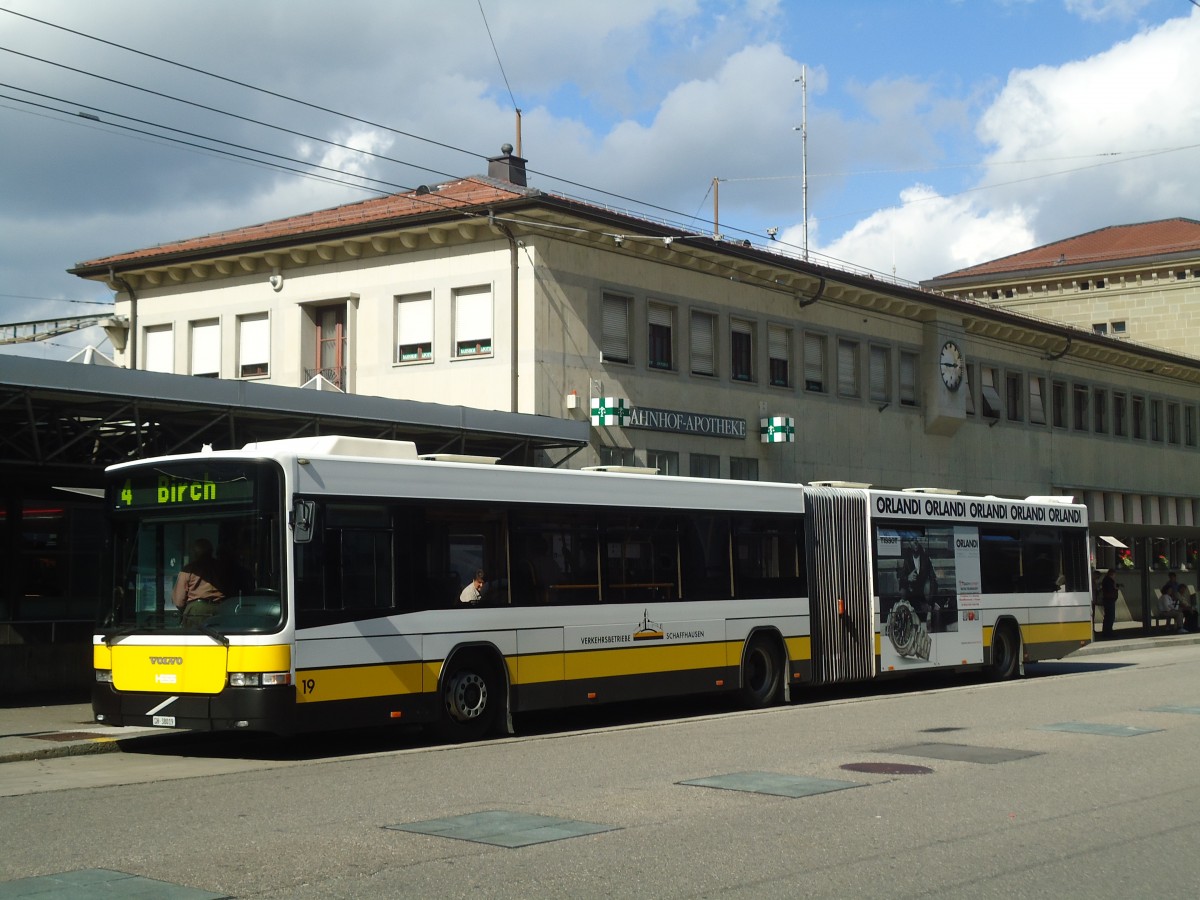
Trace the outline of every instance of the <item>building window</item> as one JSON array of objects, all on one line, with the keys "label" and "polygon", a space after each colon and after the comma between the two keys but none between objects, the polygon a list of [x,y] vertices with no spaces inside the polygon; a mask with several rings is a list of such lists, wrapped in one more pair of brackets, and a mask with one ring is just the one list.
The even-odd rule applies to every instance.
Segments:
[{"label": "building window", "polygon": [[1118,437],[1128,437],[1128,421],[1127,398],[1124,393],[1113,393],[1113,434]]},{"label": "building window", "polygon": [[1167,442],[1171,444],[1180,444],[1180,406],[1176,403],[1168,403],[1166,407],[1166,418]]},{"label": "building window", "polygon": [[734,480],[753,481],[757,481],[759,477],[758,459],[754,458],[734,457],[730,456],[730,479]]},{"label": "building window", "polygon": [[967,416],[974,416],[976,412],[974,388],[976,381],[975,368],[974,364],[968,363],[964,368],[965,411]]},{"label": "building window", "polygon": [[1088,410],[1089,392],[1086,385],[1074,384],[1072,390],[1073,429],[1077,431],[1088,431]]},{"label": "building window", "polygon": [[631,363],[630,318],[631,298],[612,294],[604,294],[602,300],[602,336],[601,345],[602,361],[607,362]]},{"label": "building window", "polygon": [[270,328],[268,314],[261,314],[238,317],[238,336],[239,376],[243,378],[268,376],[270,357]]},{"label": "building window", "polygon": [[631,466],[635,465],[634,449],[611,446],[600,446],[598,450],[600,464],[606,466]]},{"label": "building window", "polygon": [[825,389],[826,355],[826,339],[823,335],[811,333],[804,333],[804,367],[805,391],[824,393]]},{"label": "building window", "polygon": [[914,407],[918,405],[917,378],[919,367],[919,357],[915,352],[901,351],[899,357],[899,398],[902,406]]},{"label": "building window", "polygon": [[1055,381],[1052,386],[1053,418],[1053,426],[1059,428],[1068,428],[1068,397],[1066,383]]},{"label": "building window", "polygon": [[172,326],[166,325],[146,328],[144,332],[144,367],[146,371],[174,373],[174,338]]},{"label": "building window", "polygon": [[846,339],[838,339],[838,392],[840,396],[857,399],[860,395],[859,372],[859,342]]},{"label": "building window", "polygon": [[396,301],[396,362],[432,361],[433,331],[433,299],[430,292],[399,297]]},{"label": "building window", "polygon": [[1145,398],[1138,396],[1133,396],[1131,400],[1131,412],[1133,439],[1145,439]]},{"label": "building window", "polygon": [[1098,434],[1106,434],[1108,430],[1107,415],[1107,406],[1108,398],[1107,391],[1101,388],[1094,388],[1092,393],[1093,427],[1094,432]]},{"label": "building window", "polygon": [[769,378],[771,386],[790,387],[790,368],[791,330],[779,325],[768,325]]},{"label": "building window", "polygon": [[985,418],[1000,419],[1002,406],[998,386],[1000,376],[997,368],[982,365],[980,369],[981,376],[982,413]]},{"label": "building window", "polygon": [[1151,441],[1160,442],[1163,440],[1163,419],[1162,412],[1163,408],[1162,401],[1157,399],[1152,399],[1149,405],[1150,427],[1149,435]]},{"label": "building window", "polygon": [[465,358],[489,355],[493,353],[492,338],[493,316],[491,289],[485,286],[456,289],[453,293],[453,317],[455,357]]},{"label": "building window", "polygon": [[694,477],[715,479],[720,478],[720,457],[715,455],[692,453],[689,456],[689,476]]},{"label": "building window", "polygon": [[730,320],[730,341],[731,375],[733,380],[750,382],[754,380],[753,329],[753,324],[743,320]]},{"label": "building window", "polygon": [[679,475],[679,452],[648,449],[646,454],[648,467],[657,469],[659,475],[675,476]]},{"label": "building window", "polygon": [[316,368],[305,372],[306,380],[319,376],[341,390],[345,391],[348,385],[346,369],[348,356],[347,349],[346,303],[333,305],[320,307],[314,310],[316,337]]},{"label": "building window", "polygon": [[716,316],[710,313],[693,311],[691,315],[690,341],[691,349],[691,374],[712,376],[716,374],[715,357]]},{"label": "building window", "polygon": [[1124,335],[1126,332],[1126,322],[1122,320],[1123,321],[1115,321],[1111,323],[1111,330],[1114,335]]},{"label": "building window", "polygon": [[1185,406],[1183,410],[1184,426],[1184,437],[1186,446],[1193,447],[1197,446],[1196,411],[1195,407],[1189,406]]},{"label": "building window", "polygon": [[890,348],[873,344],[869,349],[869,382],[870,400],[881,403],[889,403],[891,398],[890,369]]},{"label": "building window", "polygon": [[673,341],[675,312],[672,307],[652,302],[648,307],[648,365],[653,368],[667,370],[674,369]]},{"label": "building window", "polygon": [[1005,403],[1007,420],[1016,422],[1023,421],[1024,416],[1022,407],[1023,397],[1023,378],[1021,373],[1005,372]]},{"label": "building window", "polygon": [[1045,384],[1045,378],[1040,376],[1030,376],[1028,380],[1029,386],[1029,423],[1039,425],[1045,425],[1047,421],[1044,402]]},{"label": "building window", "polygon": [[190,327],[191,353],[191,372],[192,376],[218,378],[220,366],[220,328],[218,320],[208,320],[201,322],[193,322]]},{"label": "building window", "polygon": [[1095,334],[1104,335],[1108,335],[1108,325],[1105,321],[1100,323],[1093,323],[1092,329]]}]

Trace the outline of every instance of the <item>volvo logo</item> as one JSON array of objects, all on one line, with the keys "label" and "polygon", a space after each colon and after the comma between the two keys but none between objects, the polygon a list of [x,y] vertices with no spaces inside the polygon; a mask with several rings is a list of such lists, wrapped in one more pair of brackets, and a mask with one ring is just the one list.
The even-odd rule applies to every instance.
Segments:
[{"label": "volvo logo", "polygon": [[183,658],[177,656],[173,657],[151,656],[149,661],[153,665],[183,665]]}]

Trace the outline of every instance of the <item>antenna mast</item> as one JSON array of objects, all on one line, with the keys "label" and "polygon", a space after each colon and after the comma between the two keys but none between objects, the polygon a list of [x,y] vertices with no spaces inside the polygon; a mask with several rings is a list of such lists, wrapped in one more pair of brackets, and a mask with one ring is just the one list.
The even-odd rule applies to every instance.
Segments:
[{"label": "antenna mast", "polygon": [[801,126],[802,148],[802,208],[803,230],[803,259],[808,262],[808,245],[807,180],[807,101],[806,78],[806,65],[802,65],[802,73],[799,79],[802,91],[802,122]]}]

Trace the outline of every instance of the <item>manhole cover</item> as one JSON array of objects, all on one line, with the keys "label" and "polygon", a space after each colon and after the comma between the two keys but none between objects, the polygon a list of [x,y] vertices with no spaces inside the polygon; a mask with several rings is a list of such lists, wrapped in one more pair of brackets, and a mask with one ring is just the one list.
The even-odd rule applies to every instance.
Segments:
[{"label": "manhole cover", "polygon": [[845,770],[864,773],[894,775],[921,775],[933,773],[933,769],[925,766],[897,763],[878,763],[865,762],[845,764],[839,768]]}]

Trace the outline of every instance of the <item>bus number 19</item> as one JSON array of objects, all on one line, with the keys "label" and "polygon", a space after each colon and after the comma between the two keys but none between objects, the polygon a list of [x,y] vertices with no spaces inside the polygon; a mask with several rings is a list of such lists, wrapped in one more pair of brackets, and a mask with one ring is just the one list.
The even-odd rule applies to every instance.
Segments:
[{"label": "bus number 19", "polygon": [[306,695],[315,693],[315,679],[307,678],[300,681],[302,693]]}]

